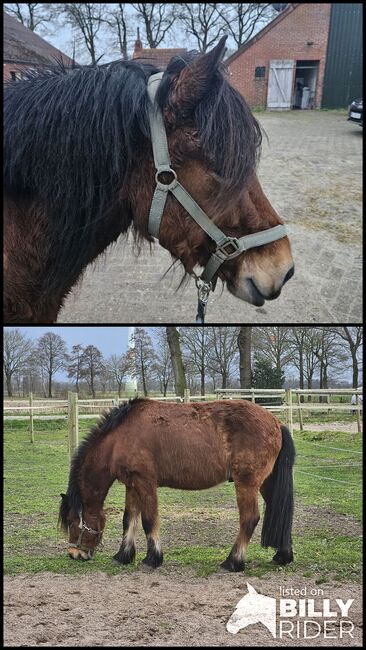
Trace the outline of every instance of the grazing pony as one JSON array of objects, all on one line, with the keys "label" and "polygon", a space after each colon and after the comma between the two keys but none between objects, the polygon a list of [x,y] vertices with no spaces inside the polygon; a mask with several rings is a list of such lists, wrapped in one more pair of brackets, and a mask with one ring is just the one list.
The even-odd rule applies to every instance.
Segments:
[{"label": "grazing pony", "polygon": [[[154,241],[149,225],[149,214],[156,185],[150,118],[151,101],[148,92],[148,81],[160,71],[150,64],[132,60],[103,66],[90,66],[67,69],[57,66],[41,71],[26,73],[24,78],[6,83],[4,115],[5,177],[4,276],[5,323],[45,323],[54,322],[66,296],[90,263],[123,233],[131,228],[137,243]],[[260,128],[242,97],[226,80],[221,62],[225,47],[225,37],[210,53],[188,53],[171,60],[160,82],[154,101],[163,119],[173,173],[179,182],[208,216],[208,221],[227,237],[238,238],[268,230],[283,223],[264,195],[255,173],[261,138]],[[241,252],[230,247],[219,251],[224,260],[216,274],[235,296],[257,305],[278,296],[283,284],[293,275],[293,263],[288,237],[282,234],[280,239]],[[159,241],[184,268],[186,274],[192,274],[196,265],[205,266],[215,250],[215,242],[173,195],[169,192],[159,228]],[[162,173],[158,179],[167,186],[169,182]]]},{"label": "grazing pony", "polygon": [[68,553],[72,559],[90,560],[101,539],[106,520],[103,510],[103,504],[110,487],[116,479],[126,485],[125,508],[123,518],[123,536],[120,548],[114,558],[115,564],[128,564],[134,561],[136,530],[140,513],[147,542],[147,554],[143,563],[153,567],[161,565],[163,558],[159,537],[159,524],[157,487],[166,487],[190,490],[206,489],[230,479],[234,481],[240,520],[239,533],[228,557],[221,566],[230,571],[243,571],[247,546],[259,520],[258,495],[260,490],[266,504],[262,533],[262,545],[276,548],[275,562],[285,564],[293,560],[291,534],[293,510],[293,491],[292,470],[295,452],[290,432],[269,411],[246,400],[222,400],[209,403],[185,404],[166,403],[140,398],[131,401],[105,415],[79,446],[72,460],[67,494],[62,494],[59,516],[60,527],[69,534]]}]

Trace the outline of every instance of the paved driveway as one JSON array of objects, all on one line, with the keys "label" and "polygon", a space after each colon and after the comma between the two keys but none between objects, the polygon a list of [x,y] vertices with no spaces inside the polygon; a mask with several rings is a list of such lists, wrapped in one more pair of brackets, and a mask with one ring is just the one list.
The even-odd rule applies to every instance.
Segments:
[{"label": "paved driveway", "polygon": [[[292,245],[295,264],[295,275],[277,300],[258,308],[236,299],[218,285],[208,304],[206,323],[356,323],[362,321],[362,287],[361,283],[362,253],[361,236],[362,214],[362,131],[359,126],[348,123],[343,113],[308,111],[277,113],[261,113],[257,115],[269,139],[264,138],[259,174],[264,190],[276,209],[285,219]],[[85,271],[83,279],[67,298],[58,319],[58,323],[194,323],[196,308],[196,288],[191,280],[184,289],[176,290],[182,275],[178,268],[162,277],[171,264],[170,254],[157,245],[151,255],[148,245],[138,258],[134,253],[132,240],[121,239]]]}]

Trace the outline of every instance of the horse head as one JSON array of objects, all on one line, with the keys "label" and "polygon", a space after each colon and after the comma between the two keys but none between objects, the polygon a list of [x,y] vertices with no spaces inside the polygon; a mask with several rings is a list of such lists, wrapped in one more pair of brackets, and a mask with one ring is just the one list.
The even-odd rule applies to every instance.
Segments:
[{"label": "horse head", "polygon": [[[217,273],[233,295],[258,306],[279,296],[284,283],[293,275],[294,269],[289,241],[283,229],[277,228],[283,222],[264,194],[255,171],[261,140],[260,128],[244,100],[225,78],[221,64],[225,43],[225,37],[211,52],[199,55],[190,54],[183,58],[173,59],[162,77],[155,97],[156,107],[162,114],[171,169],[160,174],[158,164],[159,146],[155,144],[153,161],[154,139],[144,151],[144,158],[132,173],[130,194],[135,226],[147,237],[152,234],[158,237],[161,245],[183,264],[186,273],[192,274],[195,265],[212,266],[212,254],[223,255],[217,266]],[[154,184],[173,187],[161,211],[158,232],[151,232],[150,227]],[[189,213],[188,203],[181,200],[175,188],[177,183],[205,213],[207,227],[195,219],[196,207]],[[269,243],[254,245],[247,251],[246,236],[265,232]],[[274,230],[281,230],[280,238],[268,236]],[[217,245],[221,233],[224,246]],[[219,233],[218,237],[212,234],[211,229]],[[238,243],[244,242],[242,247],[236,247]]]}]

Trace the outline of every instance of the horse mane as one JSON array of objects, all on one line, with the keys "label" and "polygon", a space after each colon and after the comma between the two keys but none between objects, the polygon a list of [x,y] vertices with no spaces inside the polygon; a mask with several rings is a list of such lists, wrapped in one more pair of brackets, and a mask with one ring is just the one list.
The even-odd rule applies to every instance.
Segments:
[{"label": "horse mane", "polygon": [[[51,223],[49,227],[50,243],[62,240],[57,267],[63,269],[64,279],[73,281],[75,268],[84,268],[91,260],[90,253],[100,228],[100,221],[110,214],[121,210],[120,232],[127,232],[133,219],[127,201],[127,182],[131,170],[146,142],[151,139],[149,128],[147,82],[150,76],[160,70],[153,65],[133,60],[115,62],[109,65],[76,66],[68,69],[60,62],[43,69],[24,73],[24,79],[6,82],[4,96],[4,186],[15,201],[32,200],[44,206]],[[224,182],[220,194],[226,204],[228,193],[241,189],[254,170],[261,140],[260,128],[241,95],[228,84],[222,66],[216,71],[209,91],[195,109],[194,122],[207,163]],[[158,91],[157,100],[161,108],[167,99],[174,75],[190,63],[199,53],[189,52],[170,61]],[[57,289],[59,278],[57,269],[54,278],[51,270],[47,279],[47,292]]]},{"label": "horse mane", "polygon": [[67,493],[67,501],[63,499],[60,506],[58,523],[63,531],[67,532],[68,528],[67,516],[72,508],[77,514],[83,507],[79,484],[80,473],[87,454],[103,439],[120,425],[133,408],[138,404],[144,401],[144,398],[134,398],[120,406],[112,408],[109,412],[104,412],[101,416],[97,424],[92,427],[87,435],[79,445],[74,454],[71,463]]}]

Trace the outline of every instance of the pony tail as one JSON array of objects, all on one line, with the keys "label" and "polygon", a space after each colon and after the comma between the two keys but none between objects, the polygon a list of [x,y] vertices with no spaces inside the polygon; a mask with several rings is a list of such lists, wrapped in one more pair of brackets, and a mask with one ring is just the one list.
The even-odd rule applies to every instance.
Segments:
[{"label": "pony tail", "polygon": [[292,437],[290,432],[285,426],[281,425],[282,437],[282,446],[271,473],[264,483],[261,490],[266,504],[261,537],[261,544],[264,548],[270,546],[276,549],[286,550],[290,550],[292,546],[292,536],[291,536],[293,517],[294,504],[293,491],[293,466],[295,459],[295,449]]}]

